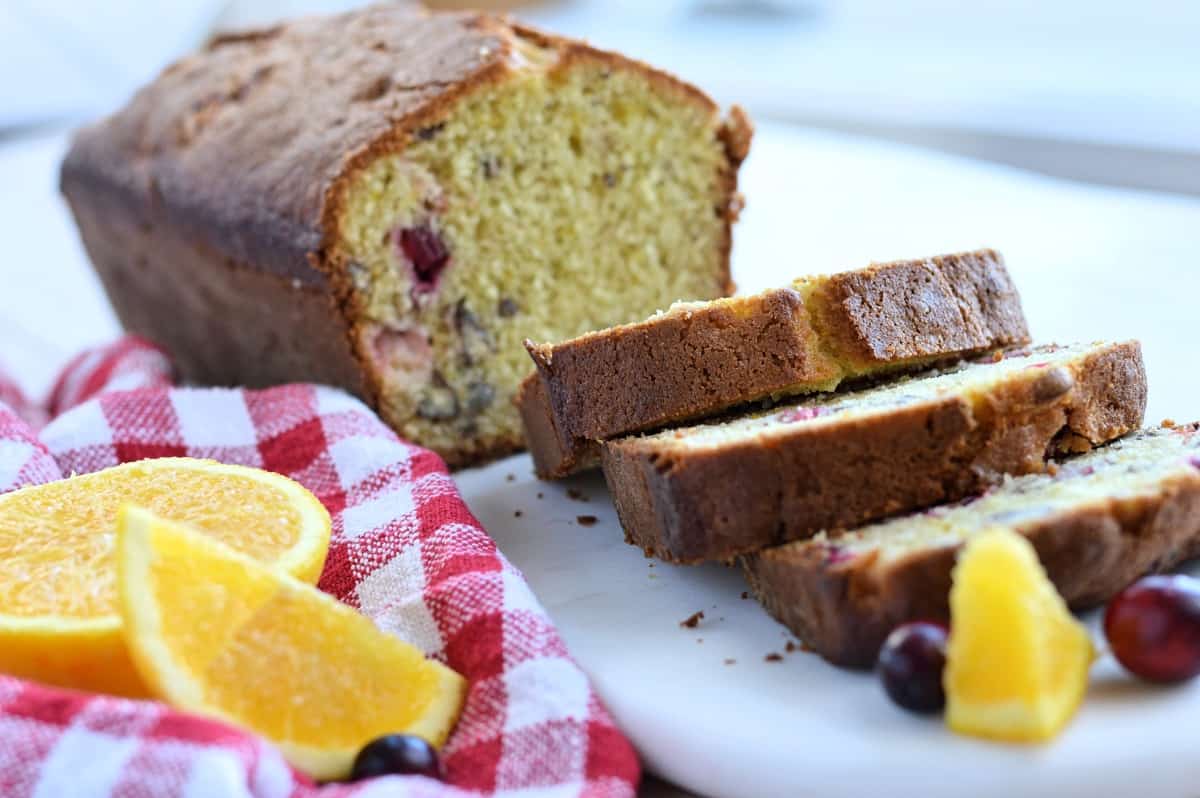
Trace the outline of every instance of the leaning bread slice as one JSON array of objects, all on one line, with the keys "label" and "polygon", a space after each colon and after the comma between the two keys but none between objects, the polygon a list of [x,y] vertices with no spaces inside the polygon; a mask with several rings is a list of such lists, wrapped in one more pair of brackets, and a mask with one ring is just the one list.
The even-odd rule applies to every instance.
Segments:
[{"label": "leaning bread slice", "polygon": [[856,392],[824,395],[721,421],[605,443],[602,458],[605,475],[628,540],[662,559],[681,562],[723,560],[769,546],[810,537],[822,530],[850,528],[891,515],[971,495],[1003,480],[1004,476],[1042,471],[1051,451],[1085,449],[1130,432],[1141,424],[1146,398],[1145,376],[1138,342],[1044,346]]},{"label": "leaning bread slice", "polygon": [[844,379],[925,367],[932,363],[1029,342],[1018,294],[997,252],[982,250],[921,260],[898,261],[827,276],[803,278],[786,287],[750,296],[677,305],[642,322],[603,330],[552,345],[525,342],[538,370],[523,382],[518,398],[527,441],[539,476],[556,479],[595,462],[596,442],[716,413],[739,404],[768,397],[833,389]]},{"label": "leaning bread slice", "polygon": [[1070,460],[1047,473],[1011,479],[979,498],[828,536],[769,549],[743,558],[744,569],[755,593],[768,611],[826,659],[843,666],[871,666],[885,637],[897,624],[916,619],[947,620],[951,572],[958,549],[975,535],[997,526],[1009,527],[1030,539],[1056,588],[1074,609],[1100,604],[1142,574],[1165,569],[1200,553],[1200,436],[1197,423],[1182,427],[1143,431]]}]

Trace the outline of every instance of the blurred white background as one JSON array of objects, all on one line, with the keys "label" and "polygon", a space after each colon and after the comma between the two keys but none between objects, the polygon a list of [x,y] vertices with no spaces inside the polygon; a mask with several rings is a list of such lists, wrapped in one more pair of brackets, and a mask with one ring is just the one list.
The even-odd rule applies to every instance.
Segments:
[{"label": "blurred white background", "polygon": [[[1200,194],[1200,4],[1189,0],[972,0],[557,0],[519,7],[516,13],[533,22],[620,49],[669,68],[702,85],[721,100],[742,102],[759,118],[774,118],[903,141],[1085,180]],[[0,8],[0,129],[91,117],[114,107],[176,55],[198,44],[216,27],[262,24],[294,14],[337,10],[356,4],[347,0],[7,0]]]}]

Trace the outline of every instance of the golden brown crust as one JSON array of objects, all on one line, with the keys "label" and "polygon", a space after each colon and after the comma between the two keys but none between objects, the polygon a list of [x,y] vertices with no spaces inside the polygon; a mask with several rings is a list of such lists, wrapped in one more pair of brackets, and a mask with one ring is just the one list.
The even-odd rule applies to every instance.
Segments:
[{"label": "golden brown crust", "polygon": [[789,287],[746,297],[687,306],[637,324],[625,325],[552,345],[526,343],[538,371],[528,379],[518,398],[536,471],[542,478],[559,478],[594,462],[597,442],[697,418],[776,394],[829,389],[843,377],[926,366],[933,360],[953,358],[1028,342],[1028,332],[1018,295],[998,253],[984,250],[925,259],[882,264],[807,281],[808,297]]},{"label": "golden brown crust", "polygon": [[1075,362],[1066,375],[1063,367],[1026,369],[999,383],[984,396],[973,399],[954,393],[880,414],[815,424],[797,424],[768,443],[751,437],[722,445],[680,451],[663,439],[630,437],[604,443],[601,464],[628,541],[660,559],[684,563],[728,559],[780,543],[809,537],[820,531],[851,528],[897,513],[965,497],[997,483],[1005,476],[1040,472],[1059,437],[1069,433],[1099,444],[1139,427],[1145,407],[1145,374],[1137,342],[1101,346]]},{"label": "golden brown crust", "polygon": [[[361,346],[361,309],[334,244],[346,189],[356,174],[381,155],[401,151],[420,131],[446,117],[465,94],[513,77],[523,68],[522,40],[557,50],[556,70],[586,59],[641,73],[661,89],[699,104],[714,116],[714,135],[727,136],[716,128],[716,106],[698,89],[639,62],[481,13],[431,14],[390,3],[332,17],[302,19],[263,30],[218,36],[203,50],[172,65],[118,113],[79,132],[61,170],[61,187],[78,216],[103,207],[120,223],[135,225],[148,236],[137,263],[120,257],[109,234],[95,224],[81,225],[89,252],[108,251],[95,265],[125,326],[165,345],[185,373],[202,382],[251,384],[321,379],[351,390],[378,406],[383,381]],[[185,276],[185,282],[237,291],[250,283],[254,302],[203,305],[173,294],[181,258],[202,274]],[[520,439],[464,442],[460,448],[440,452],[453,465],[467,465],[520,448]],[[288,337],[296,357],[265,358],[251,332],[263,326]],[[718,215],[731,222],[736,186],[735,162],[720,177],[729,194]],[[286,331],[271,326],[291,314],[297,318],[319,315],[320,321]],[[295,281],[311,289],[302,312],[289,308]],[[728,227],[717,283],[729,288]],[[136,273],[161,284],[159,288],[135,287],[121,276]],[[164,303],[157,311],[140,306],[149,296]],[[317,336],[333,329],[338,336],[326,342]]]},{"label": "golden brown crust", "polygon": [[522,420],[525,446],[530,452],[537,475],[545,479],[562,477],[578,470],[599,464],[599,445],[580,447],[572,443],[572,439],[557,428],[546,391],[546,382],[536,373],[526,378],[520,386],[515,401]]},{"label": "golden brown crust", "polygon": [[991,248],[924,259],[875,264],[865,269],[840,273],[814,282],[808,303],[816,326],[821,330],[835,356],[852,369],[871,369],[940,352],[957,353],[978,350],[982,345],[1005,346],[1028,342],[1028,330],[1017,291],[999,253]]},{"label": "golden brown crust", "polygon": [[[169,228],[142,224],[119,207],[70,199],[85,247],[122,322],[129,331],[157,341],[170,352],[183,353],[172,360],[184,381],[198,384],[264,387],[298,379],[336,385],[361,394],[361,374],[355,367],[346,344],[345,322],[324,287],[233,263]],[[164,280],[155,267],[166,262],[172,264],[172,278]]]},{"label": "golden brown crust", "polygon": [[828,384],[839,376],[837,365],[815,348],[815,337],[799,294],[788,287],[726,302],[704,303],[693,310],[682,308],[642,323],[613,328],[556,345],[525,344],[539,371],[528,378],[519,395],[529,446],[539,476],[561,477],[585,464],[596,449],[591,442],[700,415],[767,395],[780,387],[802,383]]},{"label": "golden brown crust", "polygon": [[740,106],[735,104],[730,109],[726,120],[721,129],[720,135],[725,144],[727,156],[732,164],[739,166],[748,155],[754,131],[753,123],[744,109]]},{"label": "golden brown crust", "polygon": [[[743,569],[754,592],[769,612],[827,660],[846,667],[872,667],[885,636],[900,623],[922,619],[948,622],[951,575],[958,548],[950,546],[920,550],[907,557],[882,564],[871,553],[843,563],[830,558],[828,548],[816,546],[790,547],[784,546],[742,558]],[[1163,482],[1154,494],[1105,498],[1052,517],[1013,527],[1030,539],[1056,588],[1075,610],[1099,605],[1141,575],[1169,568],[1200,553],[1200,471],[1179,474]]]}]

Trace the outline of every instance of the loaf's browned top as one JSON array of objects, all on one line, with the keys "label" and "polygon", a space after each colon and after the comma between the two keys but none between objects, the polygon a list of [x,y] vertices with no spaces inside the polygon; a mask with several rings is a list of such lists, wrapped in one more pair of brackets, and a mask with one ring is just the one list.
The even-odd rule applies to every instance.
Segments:
[{"label": "loaf's browned top", "polygon": [[320,279],[306,259],[322,245],[321,221],[326,194],[352,158],[373,146],[397,124],[509,58],[511,29],[494,18],[461,14],[428,15],[394,4],[331,17],[302,19],[269,29],[217,37],[202,51],[179,60],[138,93],[124,109],[79,133],[63,168],[64,188],[77,180],[108,191],[135,210],[162,205],[173,224],[189,227],[224,255],[238,262],[308,280]]},{"label": "loaf's browned top", "polygon": [[[318,254],[325,243],[338,183],[376,154],[398,149],[441,116],[456,97],[482,83],[497,80],[522,66],[521,40],[557,49],[564,64],[580,53],[636,69],[716,113],[716,106],[699,90],[647,65],[509,22],[503,17],[473,13],[426,13],[395,2],[333,16],[305,18],[263,30],[219,36],[201,51],[175,62],[117,113],[79,132],[64,164],[61,183],[69,194],[74,183],[105,193],[143,219],[165,219],[232,261],[308,282],[322,282]],[[733,158],[744,158],[748,123],[721,131]]]},{"label": "loaf's browned top", "polygon": [[864,269],[797,281],[794,287],[775,289],[751,296],[682,305],[645,321],[593,333],[556,344],[526,344],[538,369],[523,385],[519,398],[528,443],[540,476],[558,478],[592,461],[595,442],[704,416],[773,395],[833,389],[844,378],[919,367],[935,361],[1028,342],[1028,331],[1018,294],[998,252],[982,250],[923,259],[874,264]]}]

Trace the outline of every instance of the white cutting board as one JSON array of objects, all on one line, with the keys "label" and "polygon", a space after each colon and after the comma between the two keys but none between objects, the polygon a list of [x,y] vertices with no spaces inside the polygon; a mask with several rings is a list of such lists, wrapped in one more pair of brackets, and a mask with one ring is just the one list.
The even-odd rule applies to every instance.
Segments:
[{"label": "white cutting board", "polygon": [[[1085,708],[1064,736],[1052,745],[1023,750],[949,736],[935,721],[915,719],[893,708],[870,676],[839,671],[804,653],[785,654],[783,663],[764,663],[765,654],[784,651],[786,635],[750,601],[742,601],[740,574],[720,567],[679,568],[655,564],[624,543],[599,477],[582,477],[564,485],[541,485],[532,478],[528,459],[522,455],[457,477],[469,504],[531,583],[651,771],[704,795],[752,798],[775,796],[1013,796],[1178,798],[1200,795],[1200,684],[1173,690],[1150,690],[1131,683],[1102,661]],[[1036,336],[1044,340],[1136,336],[1144,340],[1151,381],[1150,418],[1200,419],[1200,384],[1194,351],[1200,334],[1200,201],[1080,186],[993,166],[834,135],[763,126],[742,176],[749,205],[737,233],[734,270],[743,290],[757,290],[800,273],[858,266],[868,261],[992,245],[1006,253]],[[0,266],[0,357],[37,391],[44,389],[60,362],[78,347],[108,339],[117,329],[55,192],[56,164],[65,142],[58,136],[0,146],[0,225],[8,248]],[[694,631],[677,625],[698,609],[707,617]],[[586,504],[565,497],[567,486],[587,494]],[[578,526],[577,515],[595,515],[595,526]]]},{"label": "white cutting board", "polygon": [[[836,670],[812,654],[784,652],[789,635],[748,599],[739,571],[720,566],[674,567],[647,559],[624,541],[601,477],[592,474],[561,484],[538,484],[526,455],[458,476],[467,501],[506,554],[523,570],[651,772],[703,795],[737,798],[869,796],[1002,796],[1183,798],[1200,794],[1200,682],[1172,690],[1145,687],[1124,676],[1108,656],[1095,666],[1089,698],[1068,730],[1054,743],[1038,747],[1004,746],[953,736],[936,720],[916,718],[892,706],[872,675]],[[1200,333],[1200,202],[1080,187],[1011,171],[817,135],[767,130],[744,174],[749,205],[736,242],[736,275],[745,291],[779,283],[793,274],[983,245],[1002,248],[1021,290],[1034,335],[1043,340],[1138,336],[1145,344],[1151,387],[1149,418],[1200,419],[1199,379],[1194,352]],[[680,622],[700,609],[706,617],[695,629],[680,628]],[[595,515],[597,524],[581,527],[578,515]],[[567,488],[588,496],[587,502],[570,499]],[[772,652],[784,653],[783,662],[763,661]]]}]

